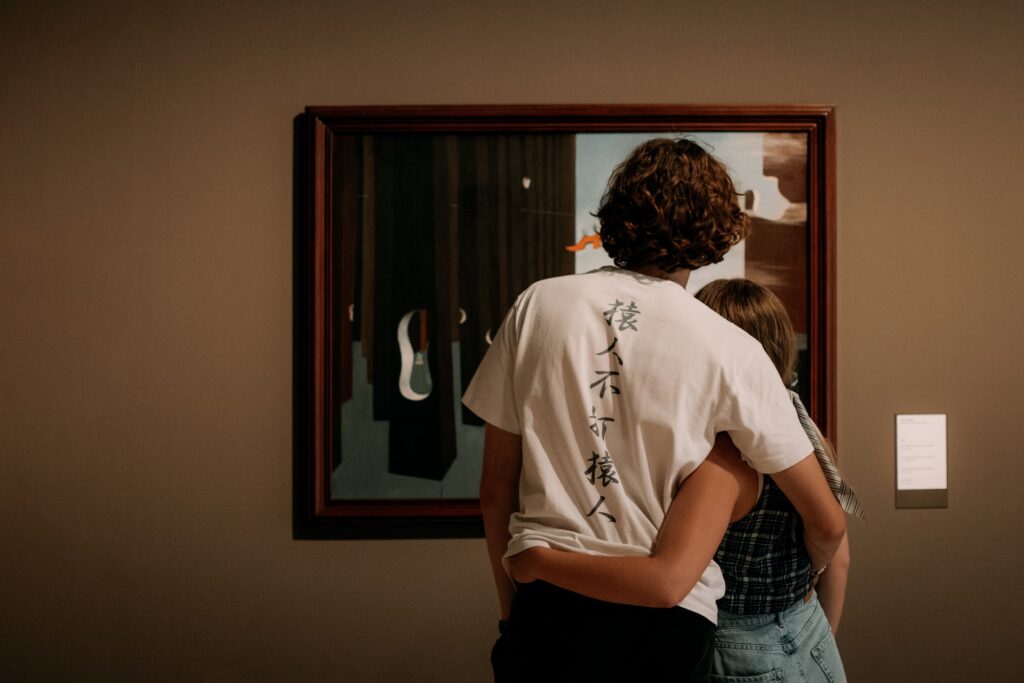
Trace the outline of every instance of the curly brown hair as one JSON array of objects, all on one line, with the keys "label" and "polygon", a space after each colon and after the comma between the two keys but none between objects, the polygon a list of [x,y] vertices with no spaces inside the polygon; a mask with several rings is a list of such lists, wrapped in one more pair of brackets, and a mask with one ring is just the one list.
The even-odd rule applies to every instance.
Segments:
[{"label": "curly brown hair", "polygon": [[599,219],[602,245],[618,267],[635,267],[653,264],[666,272],[696,268],[721,261],[728,250],[745,237],[748,231],[747,218],[739,206],[734,185],[722,163],[695,142],[685,138],[676,139],[656,138],[643,143],[615,170],[595,216]]}]

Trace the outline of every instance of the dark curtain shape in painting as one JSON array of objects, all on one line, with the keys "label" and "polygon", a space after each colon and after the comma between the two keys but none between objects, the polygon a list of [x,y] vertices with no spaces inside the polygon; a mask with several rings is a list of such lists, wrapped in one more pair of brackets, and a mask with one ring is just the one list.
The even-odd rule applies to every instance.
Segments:
[{"label": "dark curtain shape in painting", "polygon": [[[332,389],[338,406],[352,398],[352,342],[358,338],[358,328],[348,323],[348,303],[356,301],[358,296],[359,259],[357,255],[361,252],[359,241],[362,235],[361,224],[363,220],[362,188],[362,140],[360,136],[336,136],[331,152],[333,160],[331,180],[334,202],[331,218],[336,238],[332,245],[332,256],[341,267],[336,270],[338,277],[335,282],[334,300],[345,308],[339,312],[343,319],[337,327],[334,348],[336,373],[336,380]],[[331,455],[333,466],[340,464],[341,454],[337,451]]]},{"label": "dark curtain shape in painting", "polygon": [[[416,135],[377,135],[374,140],[374,312],[373,395],[375,419],[386,419],[389,426],[389,471],[393,473],[442,480],[456,454],[451,360],[452,324],[451,269],[448,262],[453,229],[449,208],[453,187],[454,145],[447,138]],[[408,383],[413,367],[410,351],[419,353],[431,380],[431,389],[420,400],[412,400],[399,389],[401,381]],[[422,365],[415,370],[424,373]]]},{"label": "dark curtain shape in painting", "polygon": [[[575,154],[574,135],[466,135],[459,139],[460,188],[459,241],[460,300],[468,313],[460,337],[461,391],[465,391],[488,346],[488,339],[495,334],[518,294],[536,280],[572,273],[574,268],[573,254],[566,247],[574,243],[575,201]],[[482,424],[479,418],[463,407],[463,421],[468,424]]]},{"label": "dark curtain shape in painting", "polygon": [[[335,151],[338,239],[333,251],[341,266],[337,286],[339,403],[351,397],[353,341],[360,341],[373,391],[373,419],[389,421],[389,472],[438,480],[444,477],[456,455],[455,406],[517,295],[535,280],[573,272],[574,259],[566,247],[574,242],[575,150],[572,135],[380,135],[342,138]],[[398,387],[409,370],[409,349],[420,353],[430,374],[431,387],[426,396],[413,401]],[[453,387],[452,344],[459,340],[461,387]],[[483,424],[463,408],[463,422]],[[350,321],[349,302],[354,303]]]}]

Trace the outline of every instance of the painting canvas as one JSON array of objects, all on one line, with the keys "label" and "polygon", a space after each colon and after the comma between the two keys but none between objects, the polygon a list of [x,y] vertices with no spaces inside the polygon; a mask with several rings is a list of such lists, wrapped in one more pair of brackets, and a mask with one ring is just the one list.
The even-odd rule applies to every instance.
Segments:
[{"label": "painting canvas", "polygon": [[798,332],[799,359],[797,389],[820,420],[826,401],[811,376],[827,372],[822,317],[828,307],[811,294],[812,274],[821,278],[822,188],[814,168],[821,131],[803,126],[670,126],[635,129],[559,129],[527,129],[489,130],[477,120],[452,130],[397,116],[330,127],[331,116],[346,123],[345,110],[333,108],[310,114],[322,124],[309,143],[309,212],[297,227],[300,242],[310,236],[308,262],[314,274],[304,332],[313,338],[297,355],[312,350],[313,363],[296,362],[297,372],[310,365],[312,401],[305,402],[314,432],[309,439],[297,439],[296,472],[297,517],[326,524],[341,535],[454,535],[452,521],[466,534],[479,529],[476,498],[482,462],[483,424],[459,401],[516,295],[537,279],[586,272],[612,263],[601,247],[595,213],[613,169],[640,143],[650,138],[687,136],[725,163],[738,189],[737,200],[752,219],[752,233],[719,263],[693,272],[687,289],[694,292],[712,279],[744,276],[770,287],[783,300]]}]

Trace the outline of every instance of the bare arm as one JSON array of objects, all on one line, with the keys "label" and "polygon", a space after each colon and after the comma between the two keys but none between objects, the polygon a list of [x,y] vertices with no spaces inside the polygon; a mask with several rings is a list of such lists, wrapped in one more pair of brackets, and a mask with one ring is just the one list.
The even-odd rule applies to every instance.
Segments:
[{"label": "bare arm", "polygon": [[669,607],[678,604],[692,589],[710,562],[730,521],[743,515],[756,497],[756,474],[741,462],[731,441],[723,435],[705,462],[685,480],[669,509],[660,531],[655,554],[648,557],[612,557],[588,555],[545,548],[531,548],[510,558],[511,569],[517,580],[525,582],[538,579],[600,600],[653,607]]},{"label": "bare arm", "polygon": [[825,572],[821,576],[816,587],[819,599],[830,625],[833,633],[837,632],[843,609],[850,563],[850,552],[848,535],[844,535],[839,548]]},{"label": "bare arm", "polygon": [[506,551],[510,539],[509,526],[510,517],[517,507],[518,497],[518,487],[522,456],[522,445],[521,436],[504,431],[490,424],[486,424],[483,463],[480,487],[480,502],[488,552],[499,600],[502,619],[507,620],[515,588],[504,569],[501,560]]},{"label": "bare arm", "polygon": [[814,569],[827,566],[837,551],[846,532],[845,514],[830,489],[815,455],[812,453],[796,464],[771,476],[800,515],[804,526],[804,541]]}]

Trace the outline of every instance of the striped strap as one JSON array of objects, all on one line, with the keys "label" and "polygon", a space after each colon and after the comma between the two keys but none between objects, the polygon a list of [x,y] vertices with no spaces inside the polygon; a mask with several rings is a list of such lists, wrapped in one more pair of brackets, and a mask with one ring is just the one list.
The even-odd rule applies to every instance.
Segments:
[{"label": "striped strap", "polygon": [[829,457],[822,443],[822,437],[817,427],[810,417],[796,392],[790,391],[792,401],[802,426],[812,444],[815,454],[830,487],[844,511],[857,518],[864,518],[864,513],[860,502],[855,492],[843,479],[838,469]]}]

